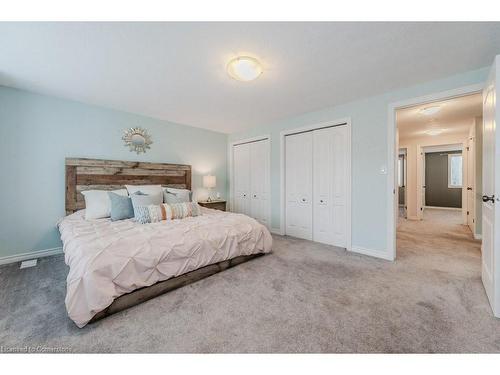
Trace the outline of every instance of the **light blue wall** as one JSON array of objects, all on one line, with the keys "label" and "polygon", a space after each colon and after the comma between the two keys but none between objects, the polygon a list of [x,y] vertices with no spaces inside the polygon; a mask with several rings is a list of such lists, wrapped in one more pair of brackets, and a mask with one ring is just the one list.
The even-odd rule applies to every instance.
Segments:
[{"label": "light blue wall", "polygon": [[[227,189],[227,135],[126,113],[3,87],[0,88],[0,257],[38,250],[60,247],[59,234],[54,224],[64,215],[65,182],[64,177],[64,157],[82,157],[142,161],[180,163],[193,165],[193,190],[200,192],[202,174],[212,173],[217,176],[217,189],[225,198]],[[135,126],[145,127],[152,135],[153,142],[151,150],[139,156],[125,148],[121,139],[123,130]]]},{"label": "light blue wall", "polygon": [[382,252],[387,249],[387,175],[380,174],[380,166],[388,166],[388,104],[393,102],[468,85],[484,82],[488,73],[488,68],[482,69],[403,89],[377,96],[305,114],[277,122],[256,127],[251,131],[239,134],[234,134],[229,137],[230,142],[237,140],[264,134],[271,134],[271,172],[272,228],[279,228],[280,224],[280,142],[279,135],[282,130],[348,117],[352,119],[352,246]]}]

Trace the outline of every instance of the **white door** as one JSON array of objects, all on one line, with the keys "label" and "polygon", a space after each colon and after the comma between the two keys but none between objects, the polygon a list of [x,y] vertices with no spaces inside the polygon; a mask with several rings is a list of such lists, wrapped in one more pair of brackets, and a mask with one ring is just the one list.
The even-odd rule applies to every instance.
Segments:
[{"label": "white door", "polygon": [[348,174],[348,130],[347,126],[339,126],[333,128],[333,203],[333,245],[346,248],[347,244],[347,231],[348,219],[347,214],[348,184],[349,175]]},{"label": "white door", "polygon": [[473,137],[469,137],[467,149],[467,182],[466,180],[467,188],[467,223],[472,232],[474,233],[474,222],[475,212],[474,201],[475,193],[474,188],[475,184],[474,181],[475,177],[474,168],[475,160],[474,139]]},{"label": "white door", "polygon": [[312,240],[312,154],[312,132],[303,133],[285,136],[285,231],[287,235]]},{"label": "white door", "polygon": [[496,124],[499,120],[500,112],[499,80],[500,66],[500,56],[497,56],[492,68],[483,93],[483,172],[482,237],[482,281],[494,315],[500,318],[500,213],[499,208],[500,202],[499,195],[496,189],[500,188],[500,162],[496,162],[495,158],[500,161],[500,132],[496,132]]},{"label": "white door", "polygon": [[250,145],[248,143],[233,146],[233,157],[234,195],[233,199],[234,203],[233,212],[242,213],[247,215],[250,214]]},{"label": "white door", "polygon": [[250,143],[250,215],[264,225],[269,227],[269,200],[270,192],[268,191],[269,187],[269,141],[268,139]]},{"label": "white door", "polygon": [[333,206],[334,162],[334,128],[327,128],[314,131],[313,134],[313,239],[314,241],[333,245],[334,239],[334,213]]}]

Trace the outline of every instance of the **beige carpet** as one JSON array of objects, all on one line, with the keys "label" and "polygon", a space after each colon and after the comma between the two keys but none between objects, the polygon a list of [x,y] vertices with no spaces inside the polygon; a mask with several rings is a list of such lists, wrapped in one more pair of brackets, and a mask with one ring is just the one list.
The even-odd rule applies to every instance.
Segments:
[{"label": "beige carpet", "polygon": [[493,318],[480,279],[480,244],[472,239],[470,231],[461,224],[458,212],[427,210],[423,222],[402,221],[398,233],[398,260],[394,263],[346,252],[340,249],[286,237],[274,236],[274,253],[257,259],[172,292],[79,330],[67,317],[64,305],[66,267],[61,256],[41,259],[38,267],[20,271],[16,265],[0,267],[0,344],[3,348],[33,346],[62,347],[74,352],[500,352],[500,320]]}]

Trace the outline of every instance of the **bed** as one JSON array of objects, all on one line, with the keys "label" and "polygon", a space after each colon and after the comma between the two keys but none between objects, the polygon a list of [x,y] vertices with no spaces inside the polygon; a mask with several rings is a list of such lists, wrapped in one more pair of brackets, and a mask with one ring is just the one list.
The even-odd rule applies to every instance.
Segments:
[{"label": "bed", "polygon": [[66,264],[70,267],[67,282],[66,307],[70,318],[80,327],[184,285],[188,284],[271,251],[272,239],[268,229],[248,216],[202,208],[202,215],[178,220],[169,220],[148,224],[140,224],[131,219],[112,222],[109,218],[92,220],[85,220],[84,215],[85,202],[81,192],[88,189],[111,190],[119,189],[126,184],[160,184],[164,186],[191,189],[191,167],[187,165],[66,158],[66,216],[58,225],[61,235]]}]

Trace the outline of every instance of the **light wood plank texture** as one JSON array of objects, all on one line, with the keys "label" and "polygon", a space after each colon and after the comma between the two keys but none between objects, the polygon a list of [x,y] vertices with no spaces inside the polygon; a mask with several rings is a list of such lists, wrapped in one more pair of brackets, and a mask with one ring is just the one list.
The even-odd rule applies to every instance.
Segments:
[{"label": "light wood plank texture", "polygon": [[191,189],[191,166],[182,164],[160,163],[136,162],[113,160],[78,158],[66,158],[66,214],[71,214],[78,210],[85,208],[84,198],[81,192],[87,190],[111,190],[122,189],[127,185],[148,185],[150,184],[176,188]]}]

